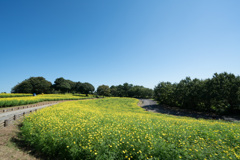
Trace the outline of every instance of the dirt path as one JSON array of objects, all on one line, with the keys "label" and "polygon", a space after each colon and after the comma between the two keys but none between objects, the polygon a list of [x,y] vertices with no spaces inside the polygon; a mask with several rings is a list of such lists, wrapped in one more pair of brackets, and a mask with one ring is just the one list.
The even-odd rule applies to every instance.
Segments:
[{"label": "dirt path", "polygon": [[236,121],[240,122],[240,117],[230,116],[223,116],[212,114],[203,113],[194,111],[192,111],[184,109],[180,109],[176,107],[171,107],[162,105],[158,105],[156,101],[148,99],[140,99],[141,103],[141,107],[148,111],[159,113],[167,114],[172,115],[179,116],[183,116],[195,118],[200,119],[198,118],[209,119],[219,119],[229,121]]},{"label": "dirt path", "polygon": [[17,121],[12,125],[11,126],[0,129],[0,159],[3,160],[35,160],[40,158],[37,158],[30,153],[30,150],[27,150],[26,147],[21,147],[21,149],[18,147],[24,145],[24,143],[19,139],[18,134],[20,132],[19,127],[18,125],[21,123],[21,119]]}]

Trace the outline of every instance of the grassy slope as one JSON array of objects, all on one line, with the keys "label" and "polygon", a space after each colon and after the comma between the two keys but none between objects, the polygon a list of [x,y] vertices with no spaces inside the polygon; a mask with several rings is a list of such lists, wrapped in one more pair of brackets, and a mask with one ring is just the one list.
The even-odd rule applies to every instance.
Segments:
[{"label": "grassy slope", "polygon": [[69,159],[102,159],[197,159],[239,159],[240,147],[240,124],[227,122],[207,120],[196,120],[191,118],[170,116],[154,113],[147,112],[137,106],[138,100],[127,98],[105,98],[107,99],[89,100],[74,102],[65,102],[52,107],[49,107],[33,114],[24,121],[24,125],[22,129],[23,137],[27,141],[38,150],[52,156],[56,156]]}]

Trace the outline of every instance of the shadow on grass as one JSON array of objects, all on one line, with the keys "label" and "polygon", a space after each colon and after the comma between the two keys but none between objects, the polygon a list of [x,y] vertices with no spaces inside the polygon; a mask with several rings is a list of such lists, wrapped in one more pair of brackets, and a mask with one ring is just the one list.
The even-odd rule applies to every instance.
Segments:
[{"label": "shadow on grass", "polygon": [[[60,145],[56,153],[57,154],[48,155],[37,150],[35,148],[25,141],[23,139],[22,133],[20,129],[22,127],[22,123],[18,125],[17,126],[19,131],[16,136],[12,137],[10,141],[15,144],[17,148],[23,152],[27,153],[27,154],[32,156],[37,159],[42,160],[67,160],[76,159],[75,156],[73,159],[70,154],[66,152],[61,152],[62,147]],[[77,159],[93,159],[91,157],[89,158],[87,154],[83,153],[79,153],[81,154],[77,155]]]},{"label": "shadow on grass", "polygon": [[[50,157],[34,149],[34,147],[33,147],[29,144],[23,140],[22,135],[20,128],[21,128],[23,124],[21,123],[17,125],[17,127],[19,131],[16,136],[12,137],[10,141],[15,144],[17,148],[18,148],[22,151],[36,158],[36,159],[45,160],[50,160],[54,158],[52,157]],[[55,157],[54,159],[56,159]]]},{"label": "shadow on grass", "polygon": [[223,120],[235,122],[240,121],[240,117],[236,115],[219,115],[212,113],[206,113],[194,111],[186,109],[180,109],[176,107],[172,107],[165,105],[158,105],[155,101],[151,101],[153,102],[150,102],[146,105],[143,104],[142,108],[146,109],[145,110],[154,112],[159,113],[171,115],[178,116],[193,117],[191,118],[202,119],[219,120]]}]

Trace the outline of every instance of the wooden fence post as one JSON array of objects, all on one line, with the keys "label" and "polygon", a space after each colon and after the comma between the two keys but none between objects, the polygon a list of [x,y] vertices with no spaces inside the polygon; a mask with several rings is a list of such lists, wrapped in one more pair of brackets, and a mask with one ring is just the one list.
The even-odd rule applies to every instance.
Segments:
[{"label": "wooden fence post", "polygon": [[7,127],[9,124],[9,120],[5,120],[4,123],[4,127]]},{"label": "wooden fence post", "polygon": [[17,115],[14,115],[13,119],[16,120],[17,120]]}]

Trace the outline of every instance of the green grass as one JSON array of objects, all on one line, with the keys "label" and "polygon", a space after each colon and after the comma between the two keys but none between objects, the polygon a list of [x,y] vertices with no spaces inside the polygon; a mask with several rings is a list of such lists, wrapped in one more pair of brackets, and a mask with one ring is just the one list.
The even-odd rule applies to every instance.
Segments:
[{"label": "green grass", "polygon": [[138,100],[129,98],[105,98],[107,99],[87,100],[83,101],[67,102],[43,109],[31,115],[25,119],[21,128],[23,139],[38,151],[42,152],[51,157],[57,157],[61,159],[141,159],[217,159],[240,159],[240,124],[220,121],[206,120],[197,120],[192,118],[171,116],[153,113],[148,112],[137,106]]}]

